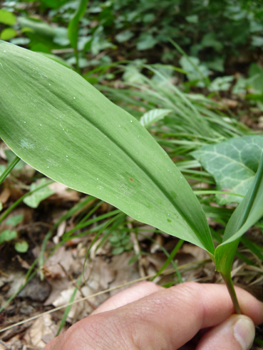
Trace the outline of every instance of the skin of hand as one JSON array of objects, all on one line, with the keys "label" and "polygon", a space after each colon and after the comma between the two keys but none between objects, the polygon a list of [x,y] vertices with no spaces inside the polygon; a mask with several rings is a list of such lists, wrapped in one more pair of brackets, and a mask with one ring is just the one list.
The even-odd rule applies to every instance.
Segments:
[{"label": "skin of hand", "polygon": [[99,307],[88,317],[78,322],[68,329],[65,333],[54,339],[43,350],[106,350],[188,350],[192,349],[201,350],[248,350],[252,344],[255,332],[255,326],[263,322],[263,304],[257,300],[251,295],[242,289],[236,288],[237,295],[243,315],[235,315],[233,305],[225,285],[201,284],[192,282],[184,283],[168,289],[158,286],[151,282],[142,282],[113,296]]}]

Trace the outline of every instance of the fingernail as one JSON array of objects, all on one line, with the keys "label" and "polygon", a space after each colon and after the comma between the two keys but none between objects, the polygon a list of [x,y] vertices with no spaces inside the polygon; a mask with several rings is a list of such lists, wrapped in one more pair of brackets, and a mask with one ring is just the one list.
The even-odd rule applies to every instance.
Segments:
[{"label": "fingernail", "polygon": [[255,335],[255,327],[252,321],[248,318],[242,317],[235,323],[234,328],[234,335],[236,339],[239,343],[241,347],[242,350],[247,350],[251,348]]}]

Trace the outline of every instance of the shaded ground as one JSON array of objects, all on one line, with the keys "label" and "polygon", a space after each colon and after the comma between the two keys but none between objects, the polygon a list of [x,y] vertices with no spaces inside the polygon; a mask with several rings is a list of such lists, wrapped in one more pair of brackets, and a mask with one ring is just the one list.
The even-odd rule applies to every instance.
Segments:
[{"label": "shaded ground", "polygon": [[[154,228],[131,221],[130,228],[147,232],[147,238],[131,233],[132,249],[117,256],[112,254],[113,248],[109,241],[99,247],[103,236],[96,241],[90,252],[89,259],[86,259],[87,248],[94,237],[96,233],[78,238],[73,238],[55,250],[50,258],[38,269],[36,264],[33,270],[37,273],[30,281],[6,307],[0,315],[0,324],[1,328],[23,321],[27,322],[1,333],[0,349],[43,349],[46,343],[55,336],[61,323],[65,307],[47,314],[46,312],[66,304],[70,301],[75,290],[74,300],[88,296],[88,299],[80,301],[72,306],[66,318],[64,328],[88,315],[105,300],[134,281],[151,278],[158,272],[167,259],[161,247],[165,248],[167,252],[171,253],[177,243],[178,239],[153,232]],[[36,210],[22,205],[13,211],[12,215],[23,214],[25,219],[16,228],[29,243],[29,248],[27,252],[22,254],[15,251],[14,246],[12,242],[0,245],[0,299],[2,307],[8,299],[15,295],[25,280],[27,273],[37,257],[41,256],[41,246],[49,228],[53,225],[57,217],[70,208],[78,198],[80,194],[64,189],[69,199],[64,198],[62,204],[63,191],[56,193],[41,203]],[[201,283],[222,283],[221,277],[216,273],[208,255],[201,249],[190,244],[185,243],[180,249],[174,260],[178,267],[177,274],[171,263],[161,275],[155,278],[155,282],[161,285],[168,285],[177,283],[180,278],[184,281],[197,281]],[[240,260],[236,260],[233,267],[234,282],[263,301],[262,274],[262,260],[261,269],[252,267]],[[46,247],[47,252],[57,244],[62,234],[73,225],[74,217],[62,222],[54,232]],[[250,239],[262,243],[262,234],[260,230],[254,229],[249,233]],[[259,263],[258,259],[241,247],[240,252]],[[43,316],[29,321],[25,320],[43,313]],[[134,259],[139,250],[143,252],[138,259]],[[107,212],[110,208],[107,204],[102,208]],[[262,335],[262,328],[258,328],[258,336]],[[7,225],[3,222],[1,229]],[[45,252],[44,259],[48,256]],[[13,183],[11,187],[17,186]]]}]

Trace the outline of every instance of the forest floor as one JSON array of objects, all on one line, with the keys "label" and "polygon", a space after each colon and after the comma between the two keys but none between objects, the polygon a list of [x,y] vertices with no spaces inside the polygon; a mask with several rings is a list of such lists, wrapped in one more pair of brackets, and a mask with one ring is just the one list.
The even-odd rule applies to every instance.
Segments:
[{"label": "forest floor", "polygon": [[[60,237],[74,226],[74,221],[80,213],[77,213],[68,220],[62,221],[47,243],[43,257],[44,262],[39,270],[39,262],[32,267],[36,260],[40,255],[46,235],[57,220],[75,204],[85,198],[82,194],[68,189],[62,185],[55,183],[49,186],[54,190],[54,194],[42,202],[36,209],[30,208],[23,204],[12,211],[11,218],[23,214],[23,220],[17,227],[21,237],[27,240],[29,247],[27,253],[18,253],[11,242],[0,245],[0,299],[1,305],[10,300],[0,315],[0,324],[1,328],[13,326],[1,334],[0,349],[43,349],[47,342],[55,336],[61,324],[61,320],[66,317],[66,322],[63,326],[62,331],[75,322],[87,316],[104,301],[119,291],[139,281],[152,279],[160,285],[167,285],[177,283],[179,273],[182,282],[189,281],[195,281],[201,283],[223,283],[222,279],[216,271],[207,253],[203,250],[188,243],[184,243],[174,259],[178,269],[177,273],[170,263],[159,276],[155,277],[166,261],[167,257],[162,248],[171,253],[179,239],[163,234],[155,234],[155,228],[130,220],[132,249],[116,255],[112,255],[112,246],[108,241],[100,246],[102,238],[97,240],[90,251],[89,258],[86,257],[87,249],[97,233],[68,240],[65,244],[59,245]],[[242,287],[263,301],[262,274],[258,270],[237,259],[234,264],[232,274],[235,285]],[[11,179],[7,179],[1,192],[1,201],[13,202],[21,196],[21,183],[17,183]],[[250,229],[249,236],[253,241],[263,244],[261,229]],[[112,211],[113,207],[104,203],[92,217]],[[30,270],[36,273],[21,291],[17,294],[27,277]],[[71,300],[83,299],[72,305],[66,316],[64,315],[65,307]],[[147,232],[147,237],[138,238],[133,232],[133,228],[140,232]],[[247,252],[245,248],[241,248],[240,252],[251,257],[251,252]],[[10,228],[5,221],[1,226],[1,230]],[[258,337],[262,337],[262,327],[257,329]],[[134,260],[140,250],[143,254]],[[44,261],[52,250],[50,258]],[[29,170],[31,177],[34,169]],[[256,346],[252,349],[261,349]],[[53,246],[57,248],[52,251]]]}]

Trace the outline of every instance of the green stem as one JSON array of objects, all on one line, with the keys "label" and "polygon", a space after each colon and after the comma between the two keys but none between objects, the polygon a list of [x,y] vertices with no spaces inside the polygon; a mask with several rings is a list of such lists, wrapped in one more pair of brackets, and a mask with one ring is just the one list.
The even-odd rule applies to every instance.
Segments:
[{"label": "green stem", "polygon": [[74,53],[76,61],[76,70],[78,74],[82,74],[81,73],[79,65],[79,58],[78,49],[76,48],[74,48]]},{"label": "green stem", "polygon": [[20,160],[20,158],[16,156],[8,166],[5,170],[0,176],[0,185],[4,180],[9,174],[16,165]]},{"label": "green stem", "polygon": [[237,314],[241,314],[241,310],[239,304],[234,287],[233,282],[230,276],[223,275],[221,272],[221,274],[225,282],[232,300],[232,301],[234,305],[236,315]]}]

